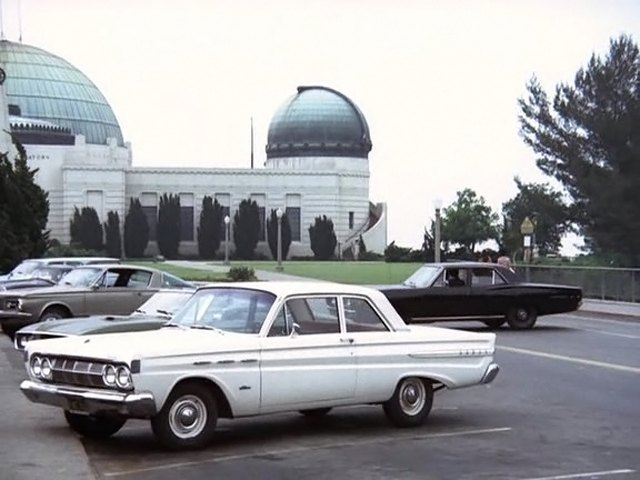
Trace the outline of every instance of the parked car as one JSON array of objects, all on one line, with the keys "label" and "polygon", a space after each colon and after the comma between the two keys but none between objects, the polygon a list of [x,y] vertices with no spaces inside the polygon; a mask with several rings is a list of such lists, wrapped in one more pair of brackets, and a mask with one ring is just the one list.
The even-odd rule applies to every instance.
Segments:
[{"label": "parked car", "polygon": [[334,407],[362,404],[381,404],[391,423],[404,428],[423,424],[431,409],[435,391],[490,383],[498,373],[498,365],[494,362],[495,334],[462,331],[418,325],[407,326],[381,292],[369,288],[325,282],[251,282],[221,284],[200,288],[173,319],[159,330],[31,341],[24,352],[29,378],[21,383],[21,390],[31,401],[61,407],[70,428],[87,437],[107,437],[117,432],[129,418],[149,419],[155,436],[168,448],[202,447],[212,439],[218,418],[235,418],[296,410],[309,417],[322,417]]},{"label": "parked car", "polygon": [[168,322],[193,294],[195,289],[161,289],[154,294],[131,314],[126,316],[106,315],[54,320],[27,325],[16,332],[14,338],[14,345],[17,350],[23,350],[29,341],[80,335],[88,335],[134,331],[141,331],[158,329]]},{"label": "parked car", "polygon": [[105,265],[89,265],[76,268],[67,274],[59,285],[34,289],[0,292],[0,321],[5,332],[12,334],[20,327],[40,321],[91,315],[126,315],[131,313],[143,303],[160,288],[194,288],[191,284],[173,275],[151,268],[130,265],[109,264]]},{"label": "parked car", "polygon": [[582,300],[582,291],[579,287],[558,285],[529,283],[522,280],[520,276],[510,269],[496,264],[473,262],[454,262],[450,263],[425,264],[421,267],[402,284],[377,287],[389,300],[403,318],[410,323],[446,320],[478,320],[493,328],[498,328],[506,322],[512,329],[531,329],[540,316],[574,311],[580,307]]},{"label": "parked car", "polygon": [[47,265],[49,266],[39,267],[31,273],[29,278],[25,278],[0,281],[0,291],[44,287],[55,285],[60,281],[60,279],[75,267],[68,265]]},{"label": "parked car", "polygon": [[8,273],[5,275],[0,276],[0,281],[25,279],[33,276],[34,271],[40,268],[52,265],[60,265],[75,266],[95,264],[120,263],[120,259],[108,257],[53,257],[47,258],[28,259],[24,260]]}]

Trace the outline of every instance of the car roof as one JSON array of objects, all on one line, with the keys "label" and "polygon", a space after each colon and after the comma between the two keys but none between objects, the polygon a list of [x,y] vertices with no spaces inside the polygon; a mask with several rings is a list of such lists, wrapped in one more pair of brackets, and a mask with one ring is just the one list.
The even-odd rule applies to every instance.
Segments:
[{"label": "car roof", "polygon": [[375,289],[363,286],[324,281],[303,280],[297,281],[283,281],[275,280],[272,281],[232,282],[211,283],[199,287],[198,290],[214,288],[244,288],[261,290],[269,292],[279,296],[301,294],[352,294],[371,295],[372,292],[378,292]]}]

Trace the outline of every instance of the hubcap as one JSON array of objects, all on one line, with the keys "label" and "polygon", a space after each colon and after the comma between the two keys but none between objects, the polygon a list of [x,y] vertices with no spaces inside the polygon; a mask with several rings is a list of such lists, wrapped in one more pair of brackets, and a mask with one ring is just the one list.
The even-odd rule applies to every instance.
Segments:
[{"label": "hubcap", "polygon": [[526,309],[525,309],[522,308],[517,310],[516,315],[517,319],[521,321],[526,321],[528,317],[528,313]]},{"label": "hubcap", "polygon": [[201,399],[194,395],[186,395],[177,399],[172,405],[168,416],[170,428],[173,434],[182,439],[185,439],[197,437],[204,429],[207,422],[207,411],[206,407]]},{"label": "hubcap", "polygon": [[422,381],[418,379],[410,379],[403,382],[400,392],[400,406],[403,412],[408,415],[417,415],[424,407],[426,400],[426,389]]}]

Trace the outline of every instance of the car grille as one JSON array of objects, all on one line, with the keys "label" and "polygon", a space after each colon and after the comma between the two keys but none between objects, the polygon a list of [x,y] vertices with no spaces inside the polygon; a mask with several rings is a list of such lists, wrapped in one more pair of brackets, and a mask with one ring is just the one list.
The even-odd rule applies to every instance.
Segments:
[{"label": "car grille", "polygon": [[104,362],[96,362],[65,357],[48,357],[52,364],[52,378],[50,382],[54,383],[97,388],[107,388],[104,383],[102,377],[103,370],[106,365]]}]

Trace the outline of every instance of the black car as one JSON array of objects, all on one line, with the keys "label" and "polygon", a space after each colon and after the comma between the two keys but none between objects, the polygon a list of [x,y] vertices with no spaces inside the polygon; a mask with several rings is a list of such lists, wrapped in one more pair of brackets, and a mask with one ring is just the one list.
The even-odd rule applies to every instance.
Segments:
[{"label": "black car", "polygon": [[580,307],[582,299],[582,291],[580,287],[556,285],[527,283],[513,270],[496,264],[473,262],[425,264],[401,284],[376,287],[384,293],[402,317],[409,323],[427,322],[449,320],[476,320],[481,321],[491,328],[498,328],[506,322],[513,329],[531,329],[539,316],[574,311]]}]

